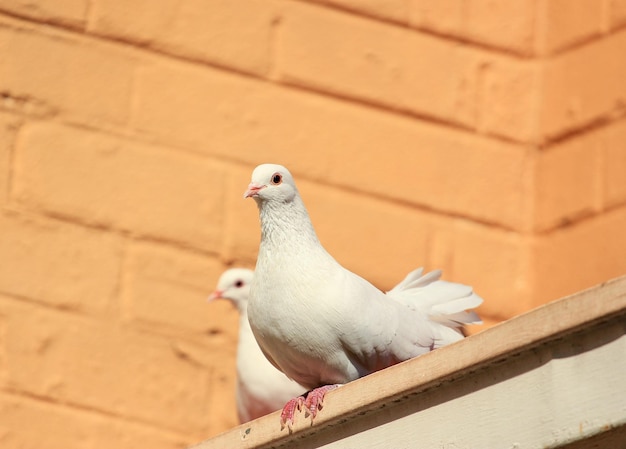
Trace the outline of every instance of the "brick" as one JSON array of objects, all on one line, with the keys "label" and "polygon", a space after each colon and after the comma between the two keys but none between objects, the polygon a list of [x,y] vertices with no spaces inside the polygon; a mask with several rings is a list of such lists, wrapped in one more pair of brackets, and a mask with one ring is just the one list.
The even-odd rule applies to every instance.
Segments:
[{"label": "brick", "polygon": [[464,220],[462,219],[442,219],[429,239],[429,252],[428,263],[430,267],[443,269],[443,279],[470,285],[485,301],[478,310],[481,316],[487,316],[493,319],[507,319],[532,309],[533,278],[531,276],[531,253],[529,249],[529,239],[522,234],[496,229]]},{"label": "brick", "polygon": [[335,6],[347,10],[383,19],[401,23],[407,23],[409,15],[409,0],[311,0],[321,4]]},{"label": "brick", "polygon": [[626,208],[622,207],[592,218],[578,222],[569,227],[558,230],[536,237],[532,248],[533,254],[534,304],[539,305],[596,285],[609,279],[623,275],[626,271],[626,241],[623,237],[626,226]]},{"label": "brick", "polygon": [[395,109],[405,110],[459,124],[472,125],[475,117],[476,78],[480,55],[469,48],[417,33],[407,29],[375,22],[343,13],[325,11],[294,1],[285,12],[285,18],[281,24],[277,70],[281,80],[309,88],[378,104]]},{"label": "brick", "polygon": [[579,48],[575,51],[568,52],[548,60],[545,65],[543,106],[540,118],[543,128],[543,135],[550,137],[557,137],[578,129],[622,111],[626,102],[626,58],[615,57],[626,52],[626,31],[622,31]]},{"label": "brick", "polygon": [[[204,360],[191,359],[187,353],[178,349],[176,340],[139,332],[111,321],[96,322],[79,316],[43,308],[0,297],[0,311],[7,319],[7,370],[8,384],[11,391],[21,392],[52,400],[158,425],[164,429],[197,434],[206,430],[209,422],[208,405],[212,399],[208,394],[211,367],[204,365]],[[221,363],[218,358],[213,364]]]},{"label": "brick", "polygon": [[179,9],[184,2],[173,0],[165,0],[160,3],[159,8],[150,8],[149,2],[139,0],[131,4],[121,5],[99,0],[92,2],[92,8],[88,24],[88,30],[93,33],[117,38],[143,45],[150,45],[157,39],[164,29],[168,28],[168,34],[173,34],[172,24],[175,20]]},{"label": "brick", "polygon": [[[7,326],[6,319],[1,312],[0,315],[0,388],[5,386],[7,381],[7,348],[6,350],[7,342]],[[2,433],[0,430],[0,436]]]},{"label": "brick", "polygon": [[[494,221],[511,227],[525,228],[528,212],[524,196],[526,186],[523,178],[528,174],[527,154],[524,150],[513,147],[502,147],[490,141],[468,139],[463,135],[445,134],[451,140],[438,139],[443,136],[425,133],[416,138],[419,150],[403,148],[396,154],[391,154],[383,160],[364,160],[368,153],[344,154],[333,174],[338,183],[355,187],[360,190],[385,196],[389,195],[413,203],[420,203],[436,210],[454,212],[488,221]],[[387,174],[394,174],[388,181],[378,182],[373,180],[385,178]],[[348,172],[343,171],[352,164],[359,169]],[[390,147],[400,143],[389,140]]]},{"label": "brick", "polygon": [[[347,96],[468,126],[476,126],[482,131],[522,142],[535,142],[539,131],[537,119],[541,83],[539,66],[535,62],[474,51],[470,48],[384,24],[374,24],[370,21],[351,17],[345,14],[331,14],[295,3],[295,7],[288,10],[281,28],[281,41],[278,68],[281,78],[287,82],[342,96]],[[350,29],[348,39],[342,36]],[[410,57],[419,53],[419,58]]]},{"label": "brick", "polygon": [[608,5],[610,20],[609,18],[611,28],[615,29],[625,24],[626,24],[626,0],[608,0]]},{"label": "brick", "polygon": [[224,267],[218,260],[161,245],[137,242],[131,245],[128,251],[125,278],[125,292],[126,314],[130,319],[153,325],[155,331],[159,332],[169,327],[185,335],[196,337],[211,333],[224,333],[232,340],[236,339],[237,318],[235,309],[224,303],[224,307],[209,308],[206,301]]},{"label": "brick", "polygon": [[94,224],[184,243],[206,249],[214,249],[220,240],[222,200],[222,168],[203,158],[174,151],[166,148],[132,142],[118,138],[59,125],[41,123],[25,127],[22,132],[16,158],[16,178],[15,199],[30,208],[40,209]]},{"label": "brick", "polygon": [[211,381],[209,393],[210,401],[208,407],[208,414],[211,418],[209,424],[210,426],[205,433],[200,435],[196,440],[196,442],[218,434],[237,426],[239,423],[236,412],[236,401],[235,397],[236,393],[236,374],[234,354],[235,354],[235,345],[234,343],[229,346],[233,354],[232,358],[223,358],[224,362],[212,370],[211,375]]},{"label": "brick", "polygon": [[538,17],[538,35],[537,42],[539,54],[547,54],[555,52],[601,35],[604,29],[605,11],[606,6],[604,1],[592,0],[539,0],[537,7],[539,12]]},{"label": "brick", "polygon": [[255,264],[260,241],[260,232],[258,210],[256,206],[243,199],[243,194],[250,180],[253,166],[241,166],[231,165],[228,170],[227,183],[225,195],[224,224],[224,235],[221,255],[227,263],[235,262],[239,265],[243,265],[253,268]]},{"label": "brick", "polygon": [[410,23],[414,27],[490,46],[523,54],[529,54],[532,50],[534,36],[535,2],[516,2],[485,0],[412,0],[410,4]]},{"label": "brick", "polygon": [[[131,449],[142,446],[172,449],[183,447],[195,442],[191,436],[183,436],[154,427],[130,422],[116,417],[110,417],[90,411],[64,406],[10,393],[0,393],[0,444],[4,447],[27,449],[42,448],[42,441],[45,441],[45,447],[56,448],[77,449],[81,448],[104,449],[108,448]],[[36,423],[37,431],[33,432],[33,423]]]},{"label": "brick", "polygon": [[146,45],[173,54],[209,62],[214,64],[260,75],[266,75],[270,68],[272,53],[272,36],[274,24],[278,16],[278,2],[263,0],[214,0],[210,2],[199,0],[168,0],[160,3],[157,9],[150,0],[143,0],[125,4],[103,0],[94,1],[90,29],[96,33]]},{"label": "brick", "polygon": [[[356,145],[349,151],[343,150],[329,170],[328,179],[334,179],[337,184],[352,187],[362,191],[424,205],[437,211],[458,213],[485,221],[496,222],[512,228],[523,229],[527,226],[529,209],[525,196],[528,186],[525,178],[530,174],[529,154],[526,149],[485,139],[476,139],[465,134],[425,128],[421,129],[414,123],[408,137],[389,131],[384,138],[386,142],[376,142],[387,155],[382,158],[372,158],[372,147],[364,144]],[[403,137],[408,139],[401,143]]]},{"label": "brick", "polygon": [[579,217],[598,212],[601,207],[602,183],[601,165],[602,149],[602,133],[592,132],[568,140],[537,153],[536,160],[534,195],[535,213],[534,221],[535,229],[544,230],[562,225],[566,225]]},{"label": "brick", "polygon": [[88,6],[87,0],[38,0],[36,3],[28,0],[0,0],[0,10],[9,12],[13,14],[47,22],[58,23],[69,26],[82,28],[85,24]]},{"label": "brick", "polygon": [[[239,424],[236,411],[235,391],[236,387],[236,338],[228,340],[220,338],[220,334],[211,334],[212,345],[202,345],[179,340],[171,345],[177,356],[199,366],[207,367],[209,378],[205,394],[206,411],[203,416],[211,418],[205,420],[206,425],[195,431],[196,442],[220,433]],[[228,326],[232,323],[231,329],[235,334],[237,330],[238,315],[233,312],[232,306],[225,301],[216,301],[207,306],[211,312],[213,321],[222,320],[221,325]],[[234,322],[227,318],[234,317]]]},{"label": "brick", "polygon": [[11,178],[11,161],[14,148],[16,134],[21,122],[17,117],[4,113],[0,113],[0,205],[6,204],[8,200]]},{"label": "brick", "polygon": [[[179,358],[199,367],[204,367],[208,374],[205,397],[205,411],[202,416],[205,420],[206,425],[195,430],[189,427],[185,433],[188,437],[190,431],[194,431],[196,442],[218,434],[239,424],[236,411],[235,391],[236,387],[236,348],[238,315],[227,301],[215,301],[206,306],[210,313],[210,322],[219,323],[216,327],[229,327],[229,338],[224,338],[224,333],[211,330],[207,344],[199,344],[182,339],[171,342],[170,346]],[[211,280],[212,287],[216,282],[217,277]]]},{"label": "brick", "polygon": [[534,143],[540,140],[540,130],[537,118],[541,101],[541,67],[531,60],[518,60],[508,57],[492,56],[485,58],[480,69],[477,111],[478,109],[477,129],[482,132],[499,136],[521,142]]},{"label": "brick", "polygon": [[474,41],[524,54],[528,54],[534,40],[535,12],[535,2],[510,2],[506,0],[466,0],[464,6],[467,37]]},{"label": "brick", "polygon": [[410,25],[417,28],[436,32],[440,34],[455,36],[463,36],[466,34],[464,21],[466,20],[463,13],[465,0],[411,0],[409,4],[410,8],[410,12],[409,19]]},{"label": "brick", "polygon": [[[253,167],[260,163],[272,161],[290,166],[305,165],[312,168],[326,156],[323,150],[332,151],[332,133],[318,133],[322,129],[337,120],[339,116],[333,115],[333,109],[341,109],[340,103],[329,103],[315,95],[303,95],[262,83],[236,76],[226,75],[222,72],[200,69],[184,64],[157,64],[142,68],[138,76],[137,105],[133,119],[135,127],[141,132],[152,134],[163,141],[187,146],[212,156],[219,156],[250,164],[251,167],[240,195],[245,191]],[[324,167],[320,166],[315,172],[323,173]],[[286,126],[292,127],[293,132],[285,132]]]},{"label": "brick", "polygon": [[605,206],[610,207],[626,202],[626,170],[626,121],[623,120],[610,126],[606,129],[604,147],[604,166],[605,170],[604,177],[604,200]]},{"label": "brick", "polygon": [[6,213],[0,217],[0,259],[8,261],[0,272],[0,291],[45,303],[53,306],[99,314],[105,314],[114,311],[121,259],[122,245],[119,237],[66,224],[22,215]]},{"label": "brick", "polygon": [[[222,147],[229,149],[230,139],[237,138],[242,131],[236,128],[251,114],[244,108],[251,105],[248,99],[261,93],[261,86],[245,78],[224,74],[223,72],[171,61],[166,63],[145,65],[138,69],[137,76],[136,105],[133,115],[132,123],[137,130],[155,135],[163,141],[183,144],[198,151],[202,151],[208,154],[219,154]],[[227,151],[236,157],[238,151]]]},{"label": "brick", "polygon": [[346,192],[303,180],[297,184],[309,212],[320,241],[339,263],[368,280],[382,290],[388,290],[403,279],[407,273],[423,265],[426,260],[427,240],[431,231],[432,221],[429,214],[361,194]]},{"label": "brick", "polygon": [[[439,211],[460,214],[518,229],[526,227],[529,213],[524,202],[530,166],[527,148],[409,119],[343,102],[207,71],[201,72],[177,65],[151,67],[141,71],[138,94],[138,104],[134,118],[136,127],[161,139],[254,166],[264,162],[282,163],[294,172],[323,184],[337,185],[426,207]],[[173,115],[170,110],[186,111]],[[249,177],[241,189],[247,186]]]},{"label": "brick", "polygon": [[128,118],[134,67],[132,58],[109,47],[85,40],[81,40],[61,34],[42,34],[39,29],[2,19],[0,23],[0,50],[3,56],[0,62],[0,91],[7,97],[31,104],[27,111],[32,110],[38,115],[49,115],[53,113],[60,113],[82,122],[96,123],[99,127],[103,123],[124,124]]}]

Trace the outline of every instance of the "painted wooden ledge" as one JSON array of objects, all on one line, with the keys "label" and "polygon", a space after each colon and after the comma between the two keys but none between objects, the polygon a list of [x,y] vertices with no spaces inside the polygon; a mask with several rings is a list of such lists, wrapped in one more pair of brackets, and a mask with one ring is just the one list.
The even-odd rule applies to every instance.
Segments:
[{"label": "painted wooden ledge", "polygon": [[278,412],[240,426],[192,447],[196,449],[297,447],[302,448],[407,448],[557,448],[579,449],[595,447],[626,448],[626,275],[546,305],[449,346],[350,383],[328,394],[325,406],[312,426],[303,414],[298,415],[294,432],[280,431]]}]

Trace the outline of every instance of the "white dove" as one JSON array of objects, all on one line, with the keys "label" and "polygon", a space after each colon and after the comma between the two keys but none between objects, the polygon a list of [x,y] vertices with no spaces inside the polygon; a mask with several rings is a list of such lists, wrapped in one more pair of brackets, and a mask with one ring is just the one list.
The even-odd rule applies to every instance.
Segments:
[{"label": "white dove", "polygon": [[481,323],[475,312],[466,312],[483,302],[468,286],[438,280],[441,274],[439,270],[422,276],[422,268],[409,273],[403,281],[386,294],[364,279],[342,267],[321,245],[290,172],[283,165],[265,164],[256,167],[244,198],[252,197],[260,209],[261,241],[250,297],[248,312],[252,330],[264,353],[272,363],[288,376],[311,391],[304,397],[294,398],[285,405],[281,417],[281,429],[286,423],[291,430],[296,409],[303,406],[312,419],[322,407],[324,395],[333,388],[371,373],[462,339],[462,324]]},{"label": "white dove", "polygon": [[254,275],[252,270],[241,268],[235,268],[224,271],[218,282],[217,288],[209,297],[209,301],[221,298],[230,300],[239,311],[239,333],[236,364],[237,376],[236,402],[239,421],[244,423],[280,409],[288,400],[305,392],[305,388],[288,378],[281,372],[271,365],[261,351],[250,328],[247,312],[247,308],[250,285]]}]

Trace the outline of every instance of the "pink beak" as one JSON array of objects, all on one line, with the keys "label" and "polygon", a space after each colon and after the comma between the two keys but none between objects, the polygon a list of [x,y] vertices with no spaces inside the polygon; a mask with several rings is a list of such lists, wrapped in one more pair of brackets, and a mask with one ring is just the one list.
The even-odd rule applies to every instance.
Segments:
[{"label": "pink beak", "polygon": [[266,187],[265,185],[260,185],[252,183],[250,183],[248,187],[248,188],[244,194],[244,199],[249,197],[253,197],[257,196],[259,191]]},{"label": "pink beak", "polygon": [[207,302],[213,301],[213,300],[222,298],[223,291],[219,290],[215,290],[217,291],[212,292],[207,299]]}]

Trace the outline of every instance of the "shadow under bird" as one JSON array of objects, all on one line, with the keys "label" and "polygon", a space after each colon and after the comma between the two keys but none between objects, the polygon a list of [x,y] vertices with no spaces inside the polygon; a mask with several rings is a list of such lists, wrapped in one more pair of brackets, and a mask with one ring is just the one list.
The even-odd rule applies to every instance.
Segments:
[{"label": "shadow under bird", "polygon": [[462,325],[480,323],[479,315],[469,310],[481,304],[482,300],[469,286],[440,280],[440,270],[424,274],[421,268],[409,273],[402,282],[385,294],[369,282],[341,266],[323,247],[318,239],[291,173],[282,165],[264,164],[255,168],[244,198],[252,197],[260,208],[261,242],[249,299],[248,314],[252,330],[263,352],[272,363],[289,377],[310,390],[305,396],[296,397],[287,402],[281,414],[281,428],[287,425],[291,431],[296,410],[303,408],[314,419],[323,402],[325,394],[333,388],[408,359],[415,357],[464,338]]}]

